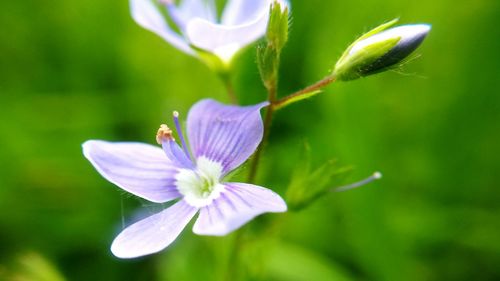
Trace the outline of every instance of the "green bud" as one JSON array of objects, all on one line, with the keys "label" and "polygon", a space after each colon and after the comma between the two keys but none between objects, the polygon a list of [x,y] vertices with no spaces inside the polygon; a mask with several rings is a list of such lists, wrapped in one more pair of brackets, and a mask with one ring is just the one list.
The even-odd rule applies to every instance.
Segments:
[{"label": "green bud", "polygon": [[276,49],[262,46],[257,46],[257,58],[259,70],[262,80],[264,84],[267,89],[271,88],[276,82],[278,78],[279,60],[279,55]]},{"label": "green bud", "polygon": [[349,46],[336,64],[333,75],[339,80],[344,81],[356,79],[365,76],[385,71],[392,68],[399,63],[405,60],[422,42],[430,30],[430,25],[422,24],[404,25],[387,29],[396,23],[398,18],[387,23],[380,25],[362,36]]},{"label": "green bud", "polygon": [[277,82],[281,51],[285,45],[288,39],[288,27],[289,23],[288,8],[286,5],[282,5],[277,1],[271,5],[270,9],[268,25],[266,33],[266,44],[257,48],[257,60],[260,74],[264,84],[268,90],[276,87]]},{"label": "green bud", "polygon": [[280,53],[283,48],[288,40],[289,16],[288,9],[285,5],[283,8],[280,3],[276,1],[271,6],[270,11],[270,15],[266,34],[266,38],[269,45],[273,48],[277,50],[277,53]]}]

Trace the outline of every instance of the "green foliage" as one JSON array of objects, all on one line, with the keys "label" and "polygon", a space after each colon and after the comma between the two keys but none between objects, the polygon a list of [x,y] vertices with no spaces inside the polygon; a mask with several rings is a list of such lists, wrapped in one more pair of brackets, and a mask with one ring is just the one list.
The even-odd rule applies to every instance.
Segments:
[{"label": "green foliage", "polygon": [[66,280],[59,271],[55,268],[53,264],[44,257],[37,253],[31,252],[29,253],[24,253],[18,256],[16,260],[12,261],[8,269],[4,269],[0,268],[0,280],[25,281],[64,281]]},{"label": "green foliage", "polygon": [[311,147],[305,142],[300,159],[292,176],[291,181],[286,194],[286,200],[290,210],[295,211],[302,209],[308,206],[318,199],[333,191],[344,179],[347,174],[351,171],[351,167],[339,167],[335,160],[331,160],[318,167],[313,169],[311,166]]},{"label": "green foliage", "polygon": [[268,238],[260,238],[251,245],[252,249],[248,249],[245,253],[250,270],[250,276],[249,280],[265,280],[288,281],[307,281],[311,280],[320,281],[348,281],[355,280],[341,266],[330,260],[328,258],[301,246],[288,243],[276,239]]}]

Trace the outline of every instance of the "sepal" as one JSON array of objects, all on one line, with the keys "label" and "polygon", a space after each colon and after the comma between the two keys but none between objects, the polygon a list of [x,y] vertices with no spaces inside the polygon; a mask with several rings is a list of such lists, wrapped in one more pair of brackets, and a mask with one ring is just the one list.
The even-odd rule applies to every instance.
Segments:
[{"label": "sepal", "polygon": [[316,168],[313,168],[311,164],[311,150],[309,145],[305,143],[302,150],[301,159],[298,164],[293,175],[286,194],[286,200],[290,210],[298,211],[307,207],[318,199],[331,191],[333,186],[338,186],[344,181],[346,177],[352,169],[351,167],[347,167],[339,166],[336,160],[331,160]]}]

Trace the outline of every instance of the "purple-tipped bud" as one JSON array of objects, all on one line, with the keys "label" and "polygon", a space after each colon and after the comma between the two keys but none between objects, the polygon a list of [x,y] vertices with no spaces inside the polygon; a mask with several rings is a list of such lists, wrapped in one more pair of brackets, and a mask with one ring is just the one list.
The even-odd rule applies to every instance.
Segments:
[{"label": "purple-tipped bud", "polygon": [[355,79],[372,74],[384,71],[399,63],[408,57],[422,42],[432,27],[427,24],[420,24],[404,25],[388,29],[385,29],[397,21],[393,21],[385,25],[380,26],[361,37],[348,48],[336,65],[334,73],[339,80],[350,80]]}]

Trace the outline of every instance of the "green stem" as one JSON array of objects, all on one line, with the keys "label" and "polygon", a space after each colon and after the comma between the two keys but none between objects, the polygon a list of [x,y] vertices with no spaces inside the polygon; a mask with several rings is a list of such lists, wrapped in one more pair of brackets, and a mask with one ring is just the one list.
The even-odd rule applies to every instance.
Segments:
[{"label": "green stem", "polygon": [[331,75],[327,76],[321,80],[305,88],[273,102],[272,107],[276,110],[282,108],[284,104],[285,105],[291,100],[296,99],[301,96],[305,96],[313,92],[319,91],[320,90],[326,86],[332,83],[336,80],[335,76]]},{"label": "green stem", "polygon": [[239,256],[240,251],[242,250],[244,237],[244,233],[245,227],[236,231],[231,251],[229,256],[227,272],[225,279],[227,281],[232,281],[239,280],[239,276],[240,272],[239,270],[241,263]]},{"label": "green stem", "polygon": [[305,88],[280,99],[277,99],[277,81],[275,81],[268,86],[268,101],[270,102],[270,106],[267,109],[266,114],[264,120],[264,132],[263,139],[259,147],[258,147],[250,164],[250,171],[248,177],[248,182],[252,184],[255,180],[257,174],[258,166],[262,153],[269,137],[269,133],[272,123],[272,119],[275,112],[280,109],[287,104],[292,100],[296,99],[301,96],[306,96],[311,93],[319,90],[336,81],[335,76],[329,75],[315,83]]},{"label": "green stem", "polygon": [[271,127],[273,115],[275,111],[272,105],[277,99],[277,82],[273,82],[268,88],[268,100],[271,105],[267,107],[266,114],[264,120],[264,128],[263,139],[256,151],[250,165],[250,171],[248,177],[248,182],[253,183],[257,174],[257,170],[261,155],[267,142],[269,136],[269,132]]},{"label": "green stem", "polygon": [[224,84],[229,97],[230,102],[233,104],[238,104],[238,100],[235,93],[234,88],[231,81],[229,77],[226,79],[224,79]]},{"label": "green stem", "polygon": [[218,75],[224,86],[228,95],[229,100],[231,104],[235,104],[236,105],[238,104],[238,100],[231,80],[231,75],[229,69],[225,69],[218,72]]}]

